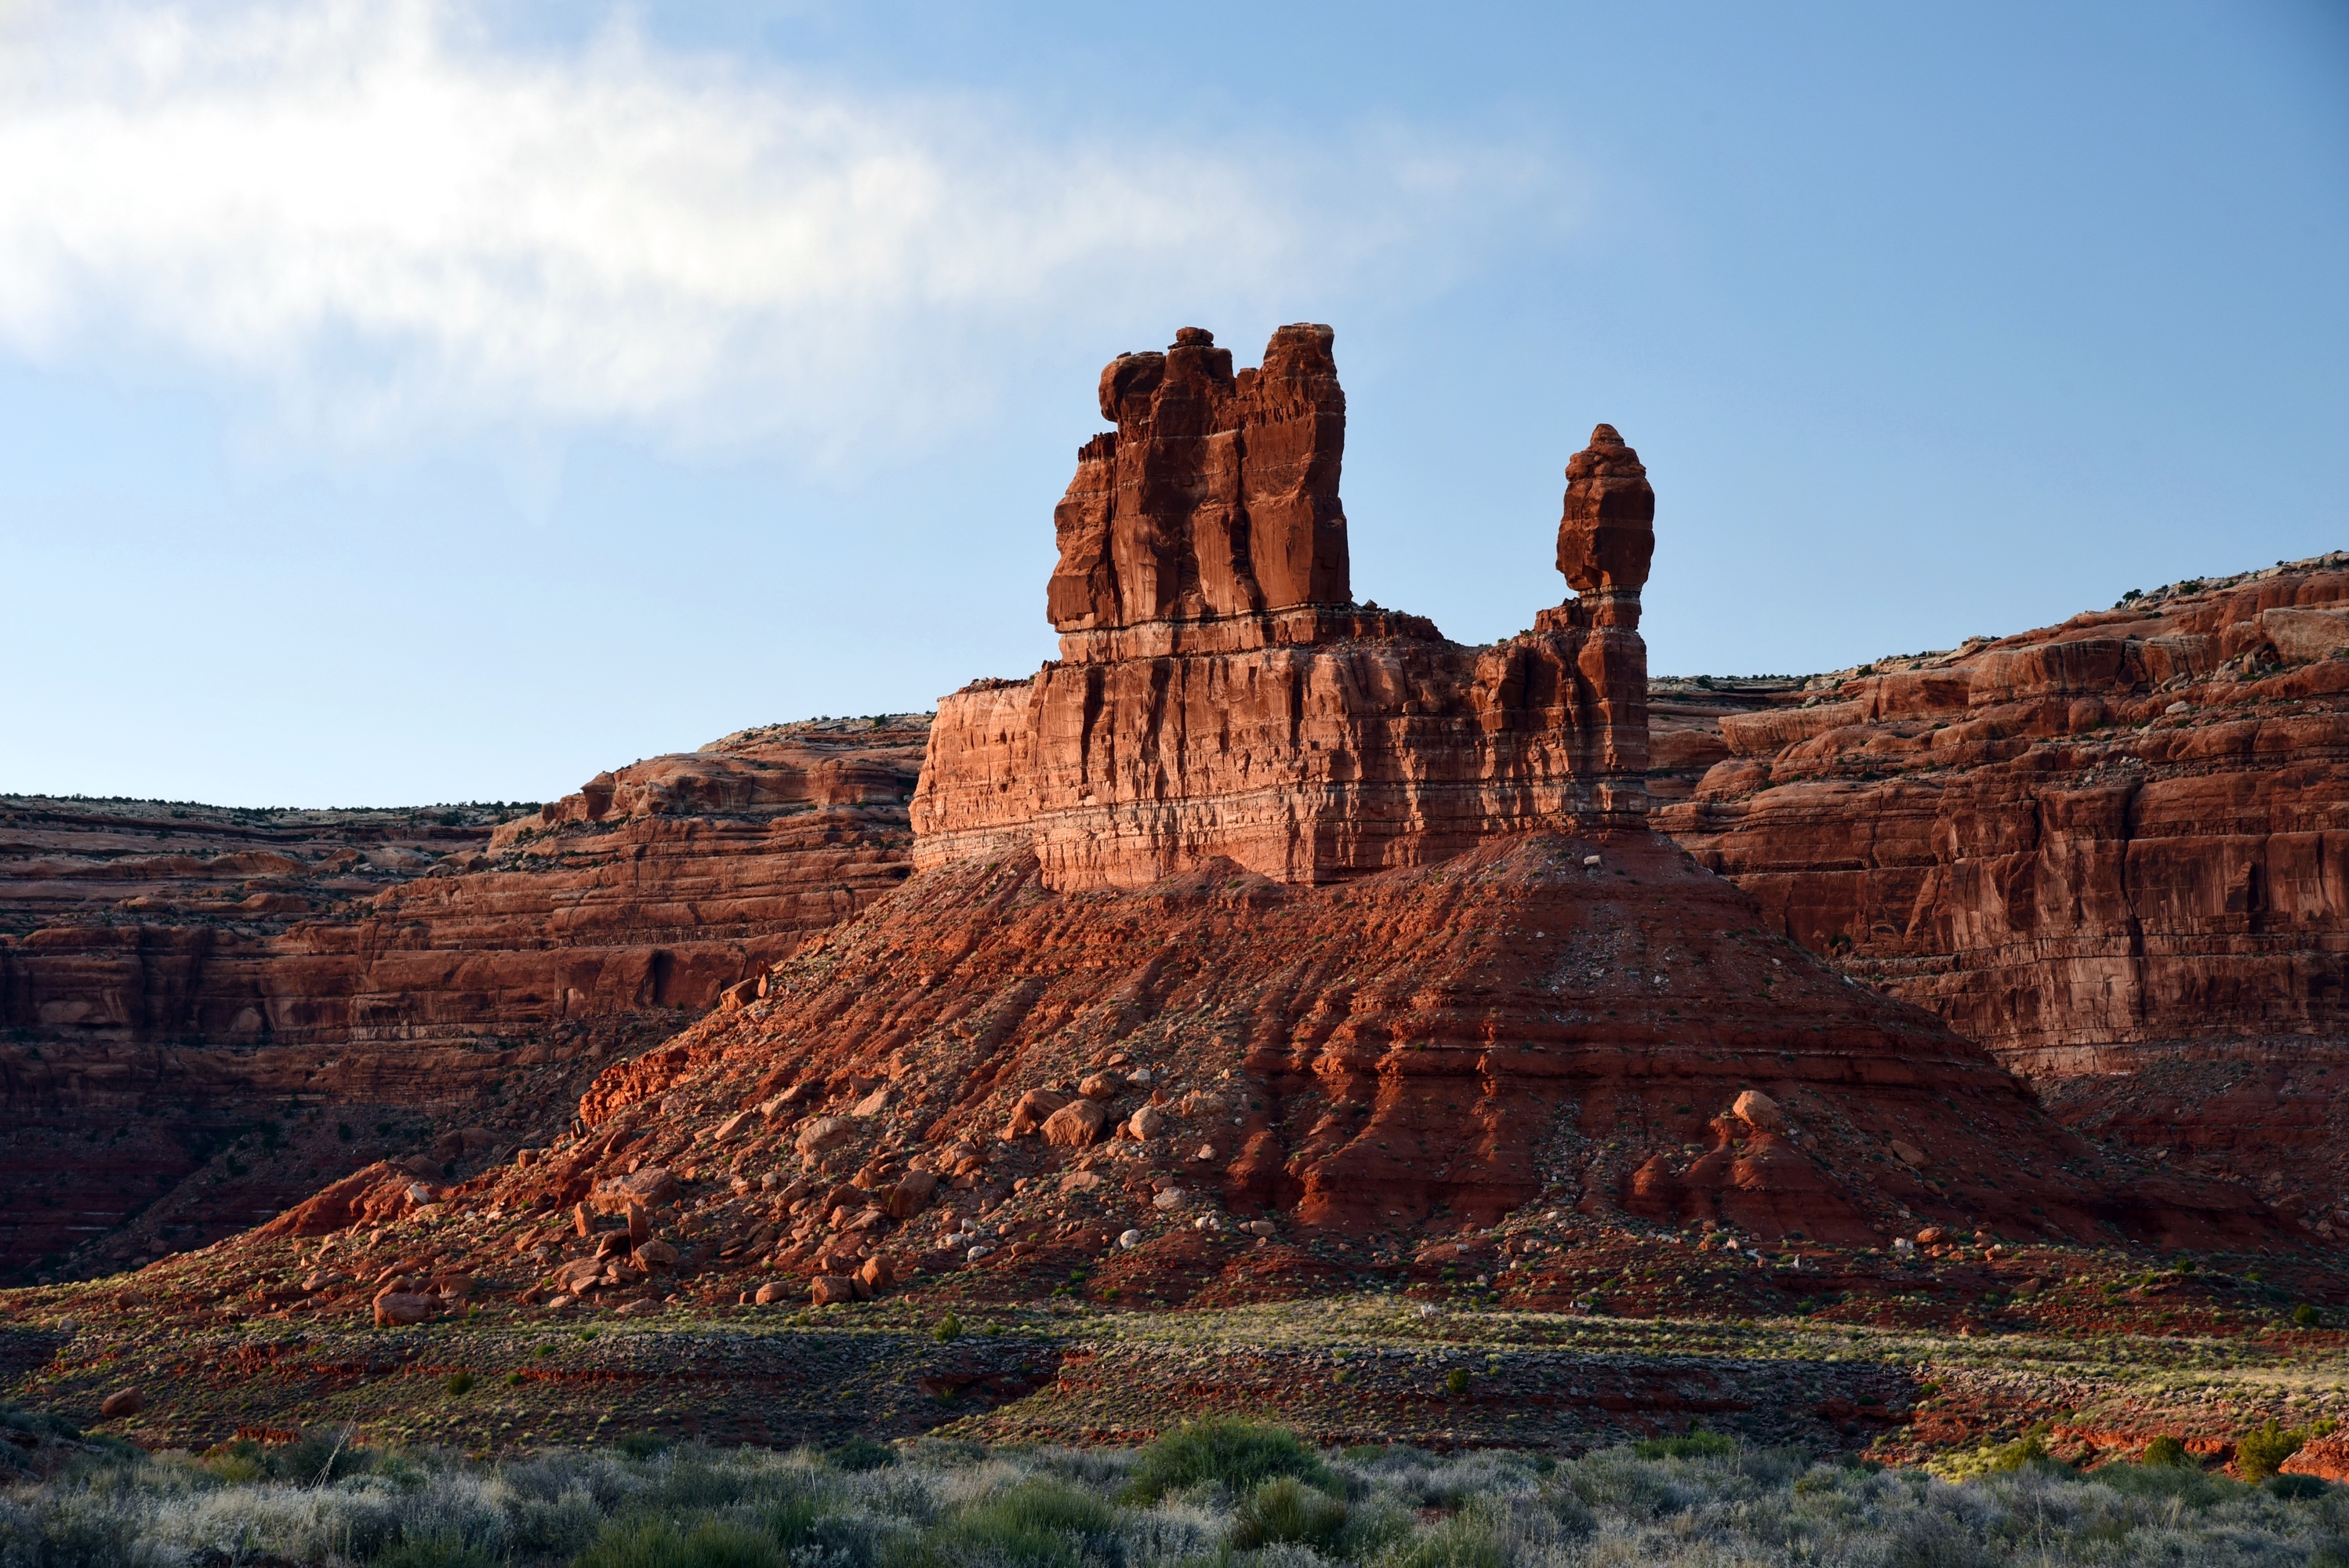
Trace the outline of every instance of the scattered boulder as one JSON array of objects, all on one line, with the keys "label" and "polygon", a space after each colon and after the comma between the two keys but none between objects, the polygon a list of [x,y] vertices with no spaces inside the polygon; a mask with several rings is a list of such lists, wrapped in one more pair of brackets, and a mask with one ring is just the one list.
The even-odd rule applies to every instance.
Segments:
[{"label": "scattered boulder", "polygon": [[421,1323],[433,1315],[437,1305],[430,1296],[406,1291],[386,1291],[373,1300],[374,1323],[378,1326],[404,1326]]},{"label": "scattered boulder", "polygon": [[1734,1116],[1758,1130],[1776,1132],[1785,1130],[1786,1120],[1779,1104],[1765,1094],[1754,1089],[1746,1089],[1739,1094],[1732,1108]]},{"label": "scattered boulder", "polygon": [[134,1386],[122,1388],[109,1396],[101,1405],[101,1417],[109,1419],[127,1418],[140,1414],[147,1408],[147,1399],[141,1389]]},{"label": "scattered boulder", "polygon": [[1890,1150],[1896,1158],[1912,1168],[1920,1168],[1927,1163],[1927,1157],[1923,1150],[1904,1140],[1896,1138],[1890,1141]]},{"label": "scattered boulder", "polygon": [[874,1089],[856,1103],[852,1111],[852,1115],[859,1119],[866,1119],[879,1114],[886,1109],[890,1103],[891,1092],[886,1085]]},{"label": "scattered boulder", "polygon": [[1003,1136],[1006,1140],[1013,1140],[1038,1130],[1051,1117],[1068,1105],[1070,1098],[1055,1090],[1038,1088],[1028,1090],[1016,1104]]},{"label": "scattered boulder", "polygon": [[1098,1102],[1089,1099],[1080,1099],[1065,1105],[1047,1118],[1042,1126],[1043,1136],[1047,1142],[1060,1147],[1081,1147],[1092,1144],[1099,1139],[1108,1121],[1108,1114]]},{"label": "scattered boulder", "polygon": [[848,1276],[831,1274],[821,1274],[814,1277],[810,1283],[810,1300],[813,1305],[822,1305],[858,1300],[854,1279]]},{"label": "scattered boulder", "polygon": [[875,1253],[864,1261],[856,1276],[873,1292],[877,1293],[894,1283],[894,1269],[883,1254]]},{"label": "scattered boulder", "polygon": [[1079,1085],[1079,1094],[1085,1099],[1095,1100],[1107,1100],[1114,1098],[1118,1087],[1106,1074],[1095,1073],[1083,1078]]},{"label": "scattered boulder", "polygon": [[658,1240],[647,1240],[635,1248],[634,1257],[638,1265],[647,1270],[674,1268],[679,1256],[676,1247],[666,1242]]},{"label": "scattered boulder", "polygon": [[1167,1130],[1169,1119],[1165,1113],[1157,1106],[1146,1105],[1136,1110],[1125,1124],[1125,1130],[1132,1138],[1138,1140],[1146,1140],[1158,1136]]},{"label": "scattered boulder", "polygon": [[828,1116],[817,1118],[800,1130],[794,1140],[794,1148],[802,1158],[813,1159],[848,1141],[855,1130],[854,1122],[846,1118]]},{"label": "scattered boulder", "polygon": [[761,1285],[755,1293],[754,1299],[757,1305],[765,1305],[786,1300],[795,1294],[794,1287],[783,1282],[772,1281]]},{"label": "scattered boulder", "polygon": [[1948,1232],[1941,1226],[1928,1226],[1919,1231],[1915,1238],[1915,1244],[1921,1246],[1930,1246],[1939,1244],[1948,1239]]},{"label": "scattered boulder", "polygon": [[739,1112],[719,1124],[713,1134],[713,1141],[722,1142],[731,1140],[754,1119],[757,1112],[751,1111]]},{"label": "scattered boulder", "polygon": [[720,993],[720,1006],[727,1010],[739,1010],[758,997],[758,978],[752,977],[736,983],[724,988]]},{"label": "scattered boulder", "polygon": [[674,1173],[663,1166],[648,1166],[624,1176],[597,1181],[588,1199],[596,1213],[625,1215],[632,1206],[647,1209],[669,1202],[678,1195],[681,1188]]},{"label": "scattered boulder", "polygon": [[910,1171],[889,1191],[886,1211],[889,1217],[901,1222],[914,1217],[927,1204],[937,1185],[937,1175],[928,1171]]}]

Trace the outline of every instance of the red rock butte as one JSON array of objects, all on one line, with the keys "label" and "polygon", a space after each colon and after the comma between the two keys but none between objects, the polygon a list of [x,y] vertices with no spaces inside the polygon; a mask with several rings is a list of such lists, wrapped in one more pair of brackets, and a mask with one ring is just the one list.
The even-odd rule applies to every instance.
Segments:
[{"label": "red rock butte", "polygon": [[[469,943],[413,983],[470,1018],[523,1015],[588,989],[561,944],[473,957],[562,912],[610,944],[608,992],[685,981],[721,1004],[648,1051],[606,1066],[576,1100],[525,1084],[542,1140],[493,1154],[449,1188],[409,1162],[373,1161],[279,1216],[250,1245],[353,1233],[351,1251],[408,1246],[392,1222],[419,1219],[453,1255],[533,1259],[503,1285],[521,1305],[690,1288],[706,1301],[816,1299],[949,1274],[978,1295],[1029,1299],[1083,1267],[1136,1300],[1212,1299],[1287,1236],[1333,1281],[1456,1245],[1462,1224],[1729,1226],[1749,1237],[1866,1248],[1920,1226],[1984,1227],[2041,1242],[2266,1246],[2297,1233],[2242,1185],[2103,1150],[2059,1126],[2013,1071],[1929,1010],[1832,966],[1784,929],[1806,901],[1721,873],[1783,841],[1815,864],[1835,840],[1797,841],[1756,759],[1685,791],[1697,855],[1648,826],[1648,671],[1638,627],[1656,501],[1639,456],[1604,424],[1569,461],[1555,559],[1574,594],[1505,643],[1466,648],[1420,619],[1352,602],[1339,483],[1345,413],[1326,327],[1289,326],[1249,373],[1189,327],[1166,355],[1123,355],[1102,378],[1115,429],[1089,441],[1055,520],[1061,556],[1047,597],[1064,655],[1025,682],[979,682],[942,703],[909,807],[914,875],[890,831],[915,726],[767,737],[626,769],[495,833],[496,863],[378,894],[375,919],[430,910]],[[1790,746],[1851,729],[1899,696],[1953,702],[1941,672],[1817,706],[1671,729],[1659,785],[1714,754],[1801,763]],[[1930,758],[1944,731],[1920,724],[1833,743]],[[1964,689],[2007,694],[2014,671],[2091,657],[2077,638]],[[420,1271],[421,1255],[368,1257],[378,1285]],[[1873,915],[1886,895],[1862,879],[1837,907]],[[1886,887],[1954,885],[1920,867]],[[2061,691],[2065,723],[2106,722]],[[323,1296],[308,1311],[357,1311],[357,1296]],[[358,920],[336,954],[376,939]]]},{"label": "red rock butte", "polygon": [[1647,650],[1636,628],[1652,542],[1653,496],[1636,452],[1605,424],[1570,463],[1556,559],[1577,595],[1538,614],[1534,630],[1486,648],[1449,643],[1425,619],[1353,602],[1340,483],[1346,411],[1327,325],[1296,325],[1274,332],[1260,368],[1237,371],[1204,329],[1184,328],[1165,354],[1123,354],[1102,373],[1101,410],[1117,425],[1079,449],[1077,472],[1054,515],[1060,558],[1046,596],[1063,655],[1026,682],[979,681],[942,700],[913,808],[917,869],[1030,851],[1056,891],[1144,886],[1220,856],[1281,883],[1322,883],[1443,860],[1487,839],[1539,829],[1584,831],[1638,825],[1645,812]]}]

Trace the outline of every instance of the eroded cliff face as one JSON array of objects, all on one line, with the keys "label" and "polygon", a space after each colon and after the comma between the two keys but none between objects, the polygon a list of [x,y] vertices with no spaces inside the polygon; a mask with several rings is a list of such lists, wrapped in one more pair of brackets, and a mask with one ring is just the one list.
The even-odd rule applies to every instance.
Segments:
[{"label": "eroded cliff face", "polygon": [[245,813],[149,814],[187,838],[215,816],[222,842],[180,843],[159,870],[146,816],[17,810],[18,856],[9,900],[21,933],[0,941],[0,1106],[12,1119],[0,1171],[25,1198],[0,1220],[0,1271],[95,1242],[119,1257],[171,1250],[262,1220],[353,1161],[423,1152],[451,1126],[481,1132],[458,1166],[559,1129],[580,1086],[612,1053],[663,1037],[735,985],[899,883],[907,873],[905,810],[926,732],[921,718],[771,727],[600,776],[579,793],[533,812],[361,813],[350,822],[278,821],[267,846],[228,847],[224,833],[261,833]]},{"label": "eroded cliff face", "polygon": [[[1713,761],[1687,798],[1659,808],[1656,824],[1760,899],[1774,926],[1888,992],[1927,1006],[2043,1084],[2075,1126],[2160,1150],[2168,1160],[2253,1181],[2328,1228],[2349,1228],[2349,1131],[2332,1109],[2349,1056],[2349,561],[2330,557],[2216,582],[2184,584],[2053,627],[1760,695],[1724,691],[1711,731],[1692,710],[1675,749]],[[1694,711],[1711,695],[1682,687],[1671,703]],[[2299,1166],[2278,1177],[2274,1161],[2288,1149]]]},{"label": "eroded cliff face", "polygon": [[1447,643],[1425,619],[1351,603],[1338,482],[1344,411],[1326,326],[1290,326],[1275,333],[1262,370],[1237,373],[1205,332],[1187,327],[1165,356],[1123,356],[1102,373],[1102,407],[1120,426],[1080,449],[1078,476],[1055,519],[1062,556],[1049,593],[1064,656],[1025,682],[982,681],[942,700],[914,810],[917,865],[1033,852],[1049,884],[1063,890],[1141,886],[1218,856],[1281,882],[1319,883],[1446,858],[1494,836],[1542,827],[1630,825],[1644,810],[1646,649],[1638,634],[1639,593],[1652,548],[1653,495],[1636,454],[1607,426],[1570,464],[1558,561],[1581,595],[1539,614],[1533,631],[1487,648]]},{"label": "eroded cliff face", "polygon": [[1260,367],[1234,373],[1230,350],[1216,347],[1205,329],[1183,328],[1166,353],[1123,354],[1103,369],[1098,388],[1102,416],[1117,426],[1081,449],[1077,473],[1054,514],[1061,559],[1048,587],[1048,618],[1063,633],[1350,602],[1345,521],[1338,491],[1346,412],[1327,325],[1296,325],[1275,331]]}]

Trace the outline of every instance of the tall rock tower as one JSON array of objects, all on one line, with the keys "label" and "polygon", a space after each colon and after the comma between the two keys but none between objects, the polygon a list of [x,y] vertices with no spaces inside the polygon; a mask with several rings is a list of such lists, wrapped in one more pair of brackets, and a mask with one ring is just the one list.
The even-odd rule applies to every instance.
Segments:
[{"label": "tall rock tower", "polygon": [[1260,367],[1238,370],[1205,329],[1185,327],[1165,353],[1121,354],[1101,374],[1100,407],[1117,426],[1079,449],[1077,473],[1054,514],[1059,559],[1046,594],[1063,656],[1026,682],[983,681],[942,700],[913,809],[916,864],[1033,851],[1050,883],[1063,890],[1139,886],[1220,858],[1282,882],[1319,883],[1443,859],[1493,837],[1547,827],[1600,830],[1640,826],[1646,808],[1646,652],[1636,627],[1652,540],[1653,495],[1636,454],[1606,425],[1570,463],[1557,560],[1578,595],[1538,614],[1534,631],[1485,648],[1450,644],[1423,618],[1354,603],[1340,486],[1345,413],[1329,326],[1301,323],[1274,332]]}]

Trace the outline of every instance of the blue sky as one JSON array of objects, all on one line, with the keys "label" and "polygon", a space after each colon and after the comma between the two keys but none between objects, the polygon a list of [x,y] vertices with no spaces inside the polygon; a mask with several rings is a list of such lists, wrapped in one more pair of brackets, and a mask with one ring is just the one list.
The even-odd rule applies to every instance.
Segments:
[{"label": "blue sky", "polygon": [[1090,433],[1099,365],[1199,324],[1250,363],[1280,322],[1330,322],[1350,406],[1345,485],[1358,595],[1424,613],[1464,642],[1509,635],[1564,593],[1549,563],[1565,459],[1604,418],[1642,451],[1661,498],[1646,630],[1659,673],[1808,671],[2044,623],[2143,586],[2349,545],[2341,475],[2349,394],[2349,8],[2255,0],[2225,5],[1919,6],[1097,6],[0,5],[0,653],[9,667],[0,790],[150,795],[266,806],[551,798],[606,767],[778,718],[921,707],[975,676],[1023,676],[1054,650],[1041,614],[1053,504]]}]

